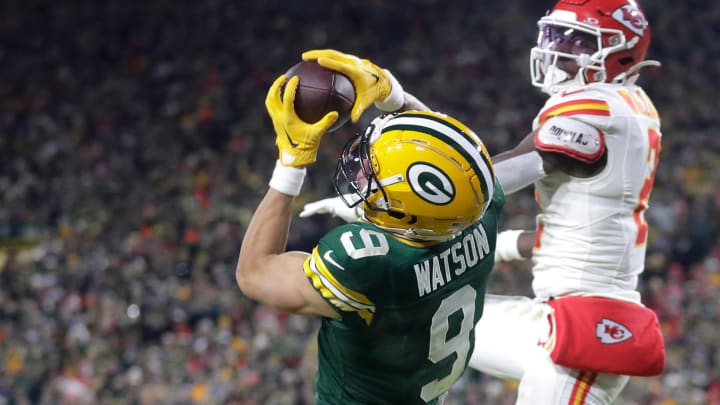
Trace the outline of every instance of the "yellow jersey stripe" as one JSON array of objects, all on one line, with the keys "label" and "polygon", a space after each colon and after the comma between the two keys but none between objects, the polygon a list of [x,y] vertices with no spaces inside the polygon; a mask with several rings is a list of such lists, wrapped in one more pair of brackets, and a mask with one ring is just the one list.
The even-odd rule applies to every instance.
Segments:
[{"label": "yellow jersey stripe", "polygon": [[351,312],[357,312],[369,325],[374,315],[375,307],[373,302],[364,295],[348,288],[344,286],[334,277],[320,257],[317,247],[313,250],[313,254],[304,262],[304,270],[306,275],[311,281],[316,290],[333,305],[342,311]]},{"label": "yellow jersey stripe", "polygon": [[580,372],[578,376],[574,387],[571,396],[569,404],[573,405],[581,405],[585,404],[585,401],[592,385],[597,377],[597,373],[591,372]]},{"label": "yellow jersey stripe", "polygon": [[541,113],[538,119],[539,123],[542,124],[548,119],[554,116],[561,115],[581,115],[579,114],[606,116],[610,116],[610,109],[608,103],[602,100],[588,99],[584,99],[580,100],[574,100],[553,106]]}]

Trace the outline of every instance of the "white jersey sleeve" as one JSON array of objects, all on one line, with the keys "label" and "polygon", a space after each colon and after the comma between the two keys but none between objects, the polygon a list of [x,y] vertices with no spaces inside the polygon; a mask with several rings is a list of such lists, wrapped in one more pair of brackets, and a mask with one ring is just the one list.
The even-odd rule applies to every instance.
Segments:
[{"label": "white jersey sleeve", "polygon": [[607,165],[601,172],[589,178],[576,178],[563,173],[553,173],[535,183],[536,195],[541,211],[537,218],[537,241],[533,252],[534,292],[540,299],[570,294],[607,296],[637,301],[641,298],[636,290],[638,275],[643,271],[647,234],[647,224],[644,218],[659,156],[661,135],[658,115],[651,101],[640,87],[605,84],[594,84],[572,92],[561,93],[551,97],[535,119],[534,130],[558,117],[571,118],[596,129],[602,134],[607,152]]},{"label": "white jersey sleeve", "polygon": [[602,157],[606,149],[605,141],[603,132],[594,126],[570,117],[561,115],[551,117],[544,122],[535,133],[534,141],[537,150],[559,153],[573,158],[579,161],[589,163],[595,162]]}]

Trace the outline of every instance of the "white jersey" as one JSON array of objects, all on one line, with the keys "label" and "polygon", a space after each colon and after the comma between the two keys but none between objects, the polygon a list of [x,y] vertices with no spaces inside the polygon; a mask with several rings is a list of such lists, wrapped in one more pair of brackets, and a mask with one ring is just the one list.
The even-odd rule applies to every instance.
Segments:
[{"label": "white jersey", "polygon": [[658,115],[653,104],[641,88],[633,85],[595,84],[553,95],[534,120],[533,129],[538,129],[549,118],[560,115],[570,117],[596,127],[603,133],[607,150],[607,165],[599,174],[589,178],[576,178],[560,172],[555,172],[535,183],[536,197],[542,212],[537,217],[537,237],[533,255],[533,289],[536,296],[545,299],[553,296],[572,295],[599,295],[640,302],[640,294],[636,291],[638,276],[643,270],[647,236],[647,224],[644,217],[659,155],[661,135]]}]

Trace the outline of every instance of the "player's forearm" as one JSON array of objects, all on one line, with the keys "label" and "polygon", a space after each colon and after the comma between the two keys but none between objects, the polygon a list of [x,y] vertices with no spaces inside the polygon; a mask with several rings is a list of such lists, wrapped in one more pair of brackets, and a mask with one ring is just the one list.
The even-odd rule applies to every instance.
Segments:
[{"label": "player's forearm", "polygon": [[514,193],[534,183],[547,175],[545,164],[542,155],[537,152],[534,147],[534,137],[531,132],[514,148],[492,156],[495,175],[501,184],[506,195]]},{"label": "player's forearm", "polygon": [[522,232],[519,236],[518,241],[518,250],[521,256],[525,258],[529,258],[532,254],[533,248],[535,244],[536,231],[531,231],[527,230]]},{"label": "player's forearm", "polygon": [[402,109],[404,111],[412,110],[425,111],[431,111],[430,108],[421,101],[418,98],[407,92],[405,92],[404,97],[404,103]]},{"label": "player's forearm", "polygon": [[262,270],[261,263],[267,262],[267,256],[283,253],[286,247],[291,218],[291,213],[293,197],[270,188],[256,210],[246,231],[241,247],[236,270],[236,279],[241,289],[250,288],[253,278]]},{"label": "player's forearm", "polygon": [[498,234],[496,248],[495,257],[496,261],[502,261],[523,260],[531,257],[535,239],[536,231],[526,230],[506,230]]}]

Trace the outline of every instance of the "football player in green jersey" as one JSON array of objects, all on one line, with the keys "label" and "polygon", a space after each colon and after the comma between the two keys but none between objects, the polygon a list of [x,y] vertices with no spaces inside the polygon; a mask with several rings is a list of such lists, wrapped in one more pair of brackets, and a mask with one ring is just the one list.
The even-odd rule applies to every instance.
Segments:
[{"label": "football player in green jersey", "polygon": [[[439,113],[412,111],[378,117],[362,132],[347,143],[338,162],[334,186],[349,207],[355,207],[361,219],[335,228],[322,237],[312,252],[285,252],[294,199],[300,192],[307,165],[314,163],[321,138],[338,117],[333,112],[314,124],[303,123],[292,110],[298,78],[279,77],[271,87],[265,103],[273,124],[280,156],[269,184],[270,188],[257,209],[243,239],[236,271],[237,284],[246,296],[286,312],[322,317],[318,340],[318,370],[316,378],[316,404],[436,404],[465,371],[474,342],[474,326],[481,317],[486,286],[493,263],[499,217],[504,201],[503,189],[496,182],[488,151],[475,133],[454,118]],[[387,77],[379,72],[379,86]]]}]

